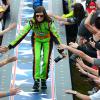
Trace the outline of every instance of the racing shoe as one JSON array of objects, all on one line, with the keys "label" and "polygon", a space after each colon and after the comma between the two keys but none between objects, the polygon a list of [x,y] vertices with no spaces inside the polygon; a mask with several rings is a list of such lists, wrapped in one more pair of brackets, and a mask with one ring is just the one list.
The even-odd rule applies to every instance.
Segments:
[{"label": "racing shoe", "polygon": [[46,88],[47,90],[46,80],[45,79],[41,79],[41,89],[45,90]]},{"label": "racing shoe", "polygon": [[39,89],[40,83],[39,79],[38,79],[34,81],[33,90],[35,92],[39,92]]}]

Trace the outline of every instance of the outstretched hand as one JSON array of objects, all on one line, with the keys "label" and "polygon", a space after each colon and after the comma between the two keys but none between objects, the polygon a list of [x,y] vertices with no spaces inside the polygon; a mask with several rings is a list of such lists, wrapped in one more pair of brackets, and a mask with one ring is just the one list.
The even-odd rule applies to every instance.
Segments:
[{"label": "outstretched hand", "polygon": [[57,47],[59,50],[66,49],[66,45],[64,44],[61,44]]},{"label": "outstretched hand", "polygon": [[7,27],[11,30],[15,28],[16,27],[16,23],[13,23],[11,24]]},{"label": "outstretched hand", "polygon": [[85,64],[84,63],[82,59],[81,58],[77,58],[76,60],[78,64],[82,67],[84,67]]},{"label": "outstretched hand", "polygon": [[72,90],[65,90],[65,93],[70,94],[76,94],[76,91]]},{"label": "outstretched hand", "polygon": [[0,53],[5,53],[9,50],[8,47],[4,46],[0,46]]},{"label": "outstretched hand", "polygon": [[17,60],[17,57],[15,56],[11,57],[10,57],[7,59],[8,63],[13,62]]},{"label": "outstretched hand", "polygon": [[71,42],[70,41],[69,46],[73,48],[77,48],[79,46],[76,42],[74,43],[75,42]]},{"label": "outstretched hand", "polygon": [[21,91],[21,89],[17,88],[11,88],[10,91],[10,95],[15,95]]},{"label": "outstretched hand", "polygon": [[85,75],[88,73],[78,64],[80,63],[76,63],[76,65],[79,70],[79,72],[80,72]]}]

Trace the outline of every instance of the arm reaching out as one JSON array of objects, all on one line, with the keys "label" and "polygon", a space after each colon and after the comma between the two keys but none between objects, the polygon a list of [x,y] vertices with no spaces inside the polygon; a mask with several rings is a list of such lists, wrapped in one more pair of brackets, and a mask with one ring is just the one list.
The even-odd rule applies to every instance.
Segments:
[{"label": "arm reaching out", "polygon": [[10,57],[5,59],[1,61],[0,62],[0,67],[2,67],[7,64],[13,62],[17,60],[17,57],[13,56],[15,57]]},{"label": "arm reaching out", "polygon": [[10,92],[0,92],[0,98],[1,98],[9,96],[15,95],[20,92],[20,89],[18,88],[12,88],[8,91]]},{"label": "arm reaching out", "polygon": [[85,60],[93,64],[94,62],[94,58],[93,58],[89,56],[83,52],[79,50],[76,49],[64,44],[59,44],[61,45],[57,48],[60,49],[64,49],[68,50],[73,53],[79,56]]},{"label": "arm reaching out", "polygon": [[0,35],[2,35],[15,28],[16,27],[16,23],[13,23],[11,24],[4,30],[0,32]]},{"label": "arm reaching out", "polygon": [[96,34],[97,32],[90,23],[91,18],[93,14],[95,11],[92,11],[87,17],[85,21],[85,26],[92,34]]},{"label": "arm reaching out", "polygon": [[64,21],[68,18],[64,18],[60,16],[52,14],[53,13],[48,13],[49,16],[54,18],[59,21]]},{"label": "arm reaching out", "polygon": [[81,60],[83,59],[77,58],[76,60],[79,65],[86,71],[91,73],[97,76],[98,76],[98,70],[96,70],[84,64],[85,63]]},{"label": "arm reaching out", "polygon": [[88,76],[90,78],[94,80],[96,80],[100,77],[94,75],[87,72],[77,63],[76,64],[76,65],[81,73]]},{"label": "arm reaching out", "polygon": [[72,94],[81,99],[82,100],[91,100],[89,96],[87,95],[85,95],[76,91],[72,90],[65,90],[65,93],[68,94]]}]

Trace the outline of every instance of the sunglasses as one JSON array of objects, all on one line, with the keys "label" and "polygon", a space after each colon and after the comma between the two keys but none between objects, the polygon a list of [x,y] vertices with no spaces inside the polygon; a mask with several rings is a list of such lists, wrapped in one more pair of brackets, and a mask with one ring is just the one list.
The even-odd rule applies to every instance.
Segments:
[{"label": "sunglasses", "polygon": [[43,15],[36,15],[36,17],[41,17],[41,18],[45,16]]}]

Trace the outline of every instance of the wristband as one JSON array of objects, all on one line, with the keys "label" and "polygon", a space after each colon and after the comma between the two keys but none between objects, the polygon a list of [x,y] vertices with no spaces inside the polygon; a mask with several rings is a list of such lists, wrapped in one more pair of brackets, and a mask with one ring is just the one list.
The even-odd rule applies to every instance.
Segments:
[{"label": "wristband", "polygon": [[10,96],[11,95],[9,91],[8,93],[7,91],[6,96]]},{"label": "wristband", "polygon": [[9,43],[8,48],[9,50],[13,48],[15,48],[10,44]]}]

